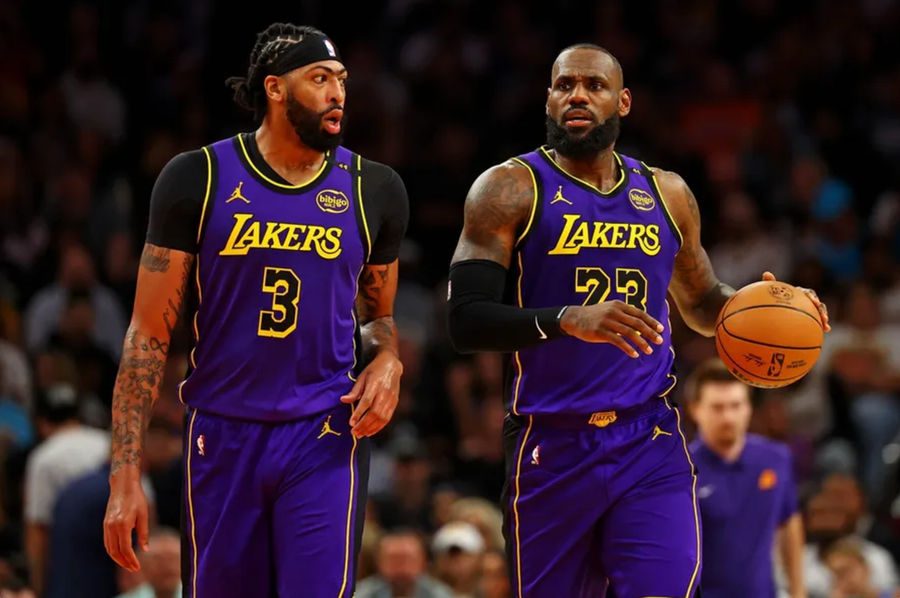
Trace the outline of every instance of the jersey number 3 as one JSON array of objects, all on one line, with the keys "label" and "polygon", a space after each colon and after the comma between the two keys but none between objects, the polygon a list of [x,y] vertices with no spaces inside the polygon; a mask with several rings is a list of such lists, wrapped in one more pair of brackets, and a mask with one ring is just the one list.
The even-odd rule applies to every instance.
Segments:
[{"label": "jersey number 3", "polygon": [[[602,268],[586,267],[577,267],[575,274],[575,288],[576,292],[588,294],[583,305],[589,305],[606,301],[611,289],[611,278]],[[647,289],[647,281],[640,270],[629,268],[617,268],[615,272],[616,292],[620,294],[625,302],[639,309],[646,311]]]},{"label": "jersey number 3", "polygon": [[289,268],[266,267],[264,271],[262,291],[272,294],[272,309],[260,311],[259,318],[258,335],[265,337],[284,338],[290,334],[296,329],[298,316],[298,306],[301,289],[301,281],[294,271]]}]

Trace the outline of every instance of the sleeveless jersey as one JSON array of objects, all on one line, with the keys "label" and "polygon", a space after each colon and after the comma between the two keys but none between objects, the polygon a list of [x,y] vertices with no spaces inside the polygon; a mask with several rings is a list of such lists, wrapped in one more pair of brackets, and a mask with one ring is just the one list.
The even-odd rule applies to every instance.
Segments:
[{"label": "sleeveless jersey", "polygon": [[542,147],[536,151],[513,159],[528,168],[534,178],[535,201],[529,224],[518,241],[513,258],[513,303],[521,307],[535,308],[568,305],[585,305],[619,299],[646,311],[665,326],[662,345],[652,345],[654,353],[632,359],[614,345],[589,343],[568,336],[514,353],[508,392],[513,414],[586,414],[632,407],[668,393],[674,385],[674,351],[671,344],[667,292],[681,238],[649,168],[640,161],[616,153],[620,174],[619,182],[606,193],[564,171]]},{"label": "sleeveless jersey", "polygon": [[352,386],[355,375],[358,335],[355,307],[358,277],[371,249],[361,196],[360,157],[341,146],[327,155],[320,171],[312,181],[299,187],[270,179],[251,160],[239,135],[204,148],[209,166],[208,188],[201,219],[194,280],[199,304],[191,322],[195,343],[186,380],[179,386],[179,398],[191,407],[229,417],[262,421],[285,421],[308,416],[332,408]]}]

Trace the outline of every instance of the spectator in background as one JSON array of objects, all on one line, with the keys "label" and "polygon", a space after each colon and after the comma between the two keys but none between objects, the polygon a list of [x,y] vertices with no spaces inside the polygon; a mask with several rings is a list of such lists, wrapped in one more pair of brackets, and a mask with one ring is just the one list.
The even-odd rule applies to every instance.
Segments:
[{"label": "spectator in background", "polygon": [[36,351],[43,347],[60,325],[70,295],[74,292],[85,292],[89,295],[94,314],[91,336],[98,346],[111,354],[116,361],[120,357],[125,330],[125,317],[114,293],[106,287],[97,282],[94,264],[89,253],[83,246],[72,244],[60,252],[58,281],[41,290],[34,296],[26,309],[24,323],[26,344],[29,351]]},{"label": "spectator in background", "polygon": [[826,492],[819,492],[811,497],[806,506],[805,525],[807,536],[807,543],[804,549],[804,576],[809,598],[830,598],[829,593],[833,585],[833,580],[830,572],[824,561],[824,555],[829,547],[842,538],[851,537],[857,542],[870,570],[872,583],[881,591],[890,591],[896,588],[898,584],[896,566],[887,550],[870,541],[860,537],[854,533],[854,522],[848,510],[839,497]]},{"label": "spectator in background", "polygon": [[448,587],[427,575],[427,556],[421,535],[412,529],[399,529],[383,535],[377,542],[375,556],[377,576],[362,580],[359,584],[355,594],[356,598],[453,598]]},{"label": "spectator in background", "polygon": [[4,583],[0,589],[0,598],[37,598],[37,594],[23,581],[17,578],[14,578]]},{"label": "spectator in background", "polygon": [[430,485],[430,466],[426,449],[418,438],[405,434],[398,434],[390,443],[388,449],[394,460],[393,475],[393,485],[390,492],[377,497],[373,497],[381,523],[385,528],[410,527],[421,529],[429,529]]},{"label": "spectator in background", "polygon": [[482,598],[511,598],[511,589],[509,577],[509,571],[505,555],[502,550],[490,550],[483,556],[481,579],[479,587]]},{"label": "spectator in background", "polygon": [[869,566],[858,543],[854,540],[849,538],[838,541],[826,550],[823,558],[834,579],[833,588],[827,598],[894,598],[894,592],[890,590],[880,590],[874,585]]},{"label": "spectator in background", "polygon": [[454,598],[479,598],[478,589],[482,571],[482,560],[484,556],[485,546],[481,535],[475,526],[464,522],[451,522],[440,528],[436,533],[432,541],[432,551],[434,555],[434,571],[435,577],[450,587]]},{"label": "spectator in background", "polygon": [[182,594],[181,573],[181,541],[179,533],[169,528],[157,528],[149,534],[149,551],[137,553],[146,582],[125,594],[120,594],[117,598],[181,598]]},{"label": "spectator in background", "polygon": [[474,497],[466,497],[455,501],[450,510],[450,520],[469,523],[476,527],[481,535],[487,550],[504,550],[503,525],[503,515],[495,503],[482,498]]},{"label": "spectator in background", "polygon": [[35,411],[35,423],[41,443],[29,456],[26,464],[24,516],[25,520],[25,545],[31,576],[31,583],[40,596],[46,580],[50,538],[53,524],[53,510],[59,495],[70,482],[84,474],[99,467],[108,460],[110,447],[108,433],[82,425],[78,419],[79,404],[75,390],[69,386],[56,386],[38,394]]}]

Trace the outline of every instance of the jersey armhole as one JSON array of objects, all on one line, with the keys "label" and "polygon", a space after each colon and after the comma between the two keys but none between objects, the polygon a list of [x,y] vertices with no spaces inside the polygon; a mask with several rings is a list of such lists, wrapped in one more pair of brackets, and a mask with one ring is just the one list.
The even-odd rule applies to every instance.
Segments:
[{"label": "jersey armhole", "polygon": [[683,236],[673,217],[662,193],[655,175],[651,169],[643,161],[639,161],[643,170],[643,174],[647,180],[651,183],[651,188],[654,192],[656,197],[663,209],[663,213],[673,235],[677,239],[679,250],[683,245],[684,241]]},{"label": "jersey armhole", "polygon": [[514,244],[515,249],[520,248],[527,240],[530,236],[540,218],[540,203],[539,198],[543,195],[539,178],[531,165],[526,161],[518,157],[515,157],[511,160],[527,169],[531,177],[533,185],[533,195],[532,204],[529,215],[529,218],[523,231],[516,240]]},{"label": "jersey armhole", "polygon": [[361,241],[365,252],[365,257],[364,264],[368,263],[372,253],[372,243],[371,236],[367,221],[363,199],[362,186],[362,180],[361,155],[355,153],[351,158],[351,162],[354,166],[352,170],[353,181],[352,185],[357,207],[356,212],[357,221],[360,232]]}]

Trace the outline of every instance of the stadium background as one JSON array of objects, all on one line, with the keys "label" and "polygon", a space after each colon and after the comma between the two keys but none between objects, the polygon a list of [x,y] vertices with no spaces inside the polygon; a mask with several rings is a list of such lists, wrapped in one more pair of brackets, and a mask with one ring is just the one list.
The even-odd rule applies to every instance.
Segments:
[{"label": "stadium background", "polygon": [[[410,526],[429,536],[451,518],[477,522],[491,550],[499,548],[496,502],[502,480],[500,355],[458,356],[448,345],[443,320],[447,265],[461,226],[463,200],[470,184],[484,168],[543,143],[543,107],[552,59],[566,44],[589,40],[609,48],[621,61],[635,104],[623,127],[618,149],[683,176],[699,198],[704,242],[720,277],[736,287],[757,279],[766,268],[784,280],[817,289],[830,307],[834,328],[816,370],[799,385],[758,394],[753,430],[791,445],[811,539],[818,542],[857,532],[900,557],[898,479],[900,400],[900,3],[893,1],[664,0],[648,2],[503,2],[398,0],[340,4],[318,0],[288,4],[159,1],[93,2],[2,0],[0,8],[0,414],[1,430],[0,584],[29,575],[23,549],[23,473],[30,449],[41,440],[32,420],[48,390],[61,384],[76,388],[82,420],[100,428],[107,426],[110,395],[131,303],[153,181],[168,158],[252,126],[248,115],[234,107],[223,79],[244,72],[256,32],[275,20],[312,24],[326,31],[340,47],[350,73],[346,146],[397,169],[408,186],[412,212],[396,309],[405,372],[399,408],[391,426],[375,440],[366,549],[359,566],[372,571],[371,545],[379,530]],[[187,337],[181,331],[149,434],[147,454],[159,523],[178,526],[181,414],[173,393],[186,365]],[[676,321],[677,366],[683,377],[715,348]],[[438,575],[481,576],[478,558],[464,569]],[[485,597],[504,595],[485,579]],[[122,575],[124,588],[137,581]]]}]

